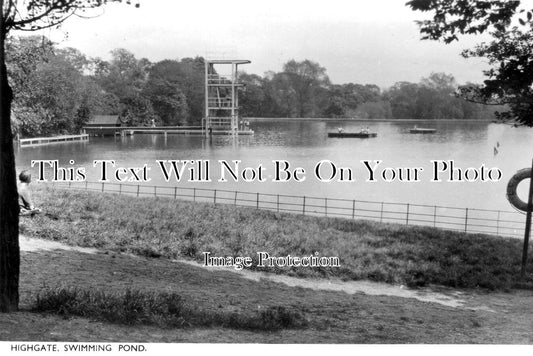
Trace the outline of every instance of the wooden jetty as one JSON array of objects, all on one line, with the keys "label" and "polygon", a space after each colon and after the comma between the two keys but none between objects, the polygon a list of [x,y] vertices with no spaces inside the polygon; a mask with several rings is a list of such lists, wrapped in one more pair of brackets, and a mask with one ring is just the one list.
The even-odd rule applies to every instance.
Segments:
[{"label": "wooden jetty", "polygon": [[[153,129],[149,130],[137,129],[131,130],[125,130],[127,135],[142,134],[162,134],[166,135],[166,134],[189,135],[204,135],[204,130],[186,129],[165,129],[161,128],[157,130]],[[212,130],[210,134],[213,135],[231,135],[234,133],[230,130]],[[237,130],[235,133],[239,135],[253,135],[255,131],[251,130]]]},{"label": "wooden jetty", "polygon": [[[91,127],[84,127],[84,129],[89,136],[122,136],[140,134],[161,134],[165,135],[169,134],[178,135],[205,135],[205,132],[201,126],[170,126],[148,127],[139,126],[135,127],[129,127],[125,126],[117,127]],[[221,128],[219,129],[214,129],[210,131],[210,135],[233,135],[232,130]],[[241,135],[253,135],[255,131],[247,129],[245,130],[237,130],[236,134]]]},{"label": "wooden jetty", "polygon": [[368,138],[377,137],[377,133],[373,132],[328,132],[328,137],[343,138]]},{"label": "wooden jetty", "polygon": [[415,134],[432,134],[436,132],[436,129],[430,128],[419,128],[415,127],[415,128],[410,129],[410,133]]},{"label": "wooden jetty", "polygon": [[90,135],[87,134],[82,134],[78,135],[66,135],[50,137],[41,137],[21,139],[19,141],[19,146],[24,147],[30,146],[45,145],[55,143],[60,143],[78,141],[87,141]]}]

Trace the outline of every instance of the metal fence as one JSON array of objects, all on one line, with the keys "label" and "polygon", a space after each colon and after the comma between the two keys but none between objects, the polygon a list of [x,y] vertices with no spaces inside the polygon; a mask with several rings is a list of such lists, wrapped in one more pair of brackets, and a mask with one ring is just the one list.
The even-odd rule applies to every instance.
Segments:
[{"label": "metal fence", "polygon": [[219,204],[225,204],[269,210],[280,212],[290,212],[305,215],[347,218],[352,219],[364,219],[382,222],[398,223],[408,225],[420,225],[472,233],[481,233],[513,237],[523,237],[525,225],[525,215],[515,211],[493,210],[444,206],[342,199],[237,191],[214,189],[170,186],[162,186],[93,182],[66,182],[64,183],[53,183],[53,186],[90,191],[97,191],[138,196],[151,196]]}]

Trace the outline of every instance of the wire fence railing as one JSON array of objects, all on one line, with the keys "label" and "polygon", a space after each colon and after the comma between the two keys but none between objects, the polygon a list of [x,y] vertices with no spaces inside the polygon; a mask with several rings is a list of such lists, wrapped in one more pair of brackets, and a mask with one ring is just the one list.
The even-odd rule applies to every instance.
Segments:
[{"label": "wire fence railing", "polygon": [[224,204],[276,211],[296,213],[305,215],[346,218],[351,219],[364,219],[382,222],[428,226],[444,229],[462,231],[470,233],[480,233],[513,237],[523,237],[525,225],[525,215],[515,211],[494,210],[445,206],[359,200],[265,193],[191,187],[140,185],[124,183],[96,182],[86,182],[67,182],[53,183],[52,186],[63,187],[79,190],[96,191],[137,196],[151,196],[218,204]]}]

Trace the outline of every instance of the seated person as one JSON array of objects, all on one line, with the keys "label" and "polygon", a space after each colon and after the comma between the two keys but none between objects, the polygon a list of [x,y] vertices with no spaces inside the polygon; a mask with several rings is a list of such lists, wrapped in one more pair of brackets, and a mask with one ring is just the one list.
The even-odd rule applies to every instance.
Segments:
[{"label": "seated person", "polygon": [[20,182],[18,188],[19,199],[20,215],[32,215],[40,213],[42,211],[39,209],[34,207],[31,197],[31,192],[29,186],[31,182],[31,174],[28,170],[24,170],[19,174],[19,178]]}]

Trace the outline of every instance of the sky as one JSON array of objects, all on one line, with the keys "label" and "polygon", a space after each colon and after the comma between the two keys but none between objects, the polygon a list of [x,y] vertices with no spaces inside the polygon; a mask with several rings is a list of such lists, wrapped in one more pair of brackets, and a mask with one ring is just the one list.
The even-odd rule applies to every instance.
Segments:
[{"label": "sky", "polygon": [[348,83],[373,84],[386,88],[400,81],[416,82],[434,72],[452,73],[459,83],[483,81],[482,70],[488,66],[482,59],[465,59],[460,56],[461,51],[483,40],[479,36],[462,37],[459,43],[449,45],[433,41],[422,41],[415,21],[428,16],[405,7],[406,0],[272,0],[266,1],[244,0],[196,0],[192,1],[160,0],[140,0],[140,8],[124,4],[111,4],[90,13],[91,19],[71,17],[60,29],[48,29],[41,32],[60,45],[74,47],[89,56],[110,59],[110,51],[115,48],[124,48],[134,53],[137,58],[145,57],[154,62],[164,59],[178,59],[200,55],[210,59],[249,59],[252,63],[242,67],[246,72],[261,75],[268,71],[281,71],[284,63],[292,59],[299,61],[306,59],[313,60],[326,68],[331,81],[336,84]]}]

